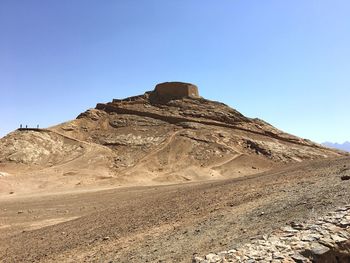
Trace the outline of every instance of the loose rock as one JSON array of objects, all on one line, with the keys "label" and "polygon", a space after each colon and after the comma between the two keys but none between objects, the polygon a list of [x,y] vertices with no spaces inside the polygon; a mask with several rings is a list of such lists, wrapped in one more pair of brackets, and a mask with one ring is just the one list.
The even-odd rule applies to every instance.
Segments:
[{"label": "loose rock", "polygon": [[350,204],[327,214],[325,217],[303,224],[295,222],[291,222],[289,226],[284,227],[268,236],[255,237],[250,243],[242,245],[233,249],[216,253],[211,253],[205,256],[205,258],[196,256],[192,262],[200,263],[223,262],[242,262],[246,263],[259,261],[264,262],[296,262],[305,263],[326,258],[332,260],[336,257],[332,253],[337,251],[341,251],[342,258],[348,258],[350,261]]}]

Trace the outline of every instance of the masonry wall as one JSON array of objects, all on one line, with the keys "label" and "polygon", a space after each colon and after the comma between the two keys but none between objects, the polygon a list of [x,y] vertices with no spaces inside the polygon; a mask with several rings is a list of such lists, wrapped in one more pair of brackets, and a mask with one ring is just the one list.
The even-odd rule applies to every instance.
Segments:
[{"label": "masonry wall", "polygon": [[166,83],[161,83],[157,85],[156,84],[155,91],[156,95],[161,98],[177,98],[188,97],[197,98],[199,97],[198,88],[194,85],[189,83],[177,82],[164,82]]}]

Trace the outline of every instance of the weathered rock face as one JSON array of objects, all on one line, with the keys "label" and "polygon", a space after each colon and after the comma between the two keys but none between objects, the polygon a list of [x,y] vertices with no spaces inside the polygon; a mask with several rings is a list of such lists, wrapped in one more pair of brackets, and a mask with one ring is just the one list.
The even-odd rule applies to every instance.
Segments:
[{"label": "weathered rock face", "polygon": [[[194,180],[218,179],[224,177],[235,177],[262,172],[282,163],[298,162],[322,158],[343,156],[346,154],[325,148],[312,142],[283,132],[261,120],[248,118],[237,111],[224,104],[199,97],[197,87],[191,84],[175,82],[158,84],[153,92],[124,99],[116,99],[108,103],[98,103],[95,109],[91,109],[79,115],[76,120],[70,121],[45,130],[31,131],[24,130],[14,132],[0,140],[0,164],[5,165],[11,163],[27,165],[36,164],[43,168],[55,169],[58,165],[62,174],[81,169],[89,164],[89,173],[98,172],[103,168],[108,169],[108,173],[116,176],[124,183],[132,184],[136,182],[148,183],[171,182]],[[161,98],[153,100],[152,96]]]},{"label": "weathered rock face", "polygon": [[189,83],[177,82],[165,82],[163,83],[157,84],[154,91],[153,92],[155,96],[159,99],[175,99],[188,97],[191,98],[199,98],[199,94],[197,86],[194,85]]},{"label": "weathered rock face", "polygon": [[68,162],[81,155],[85,152],[84,145],[82,145],[76,141],[47,130],[24,130],[20,131],[17,131],[8,135],[1,139],[0,148],[1,148],[0,155],[0,161],[26,164],[43,165],[48,165]]}]

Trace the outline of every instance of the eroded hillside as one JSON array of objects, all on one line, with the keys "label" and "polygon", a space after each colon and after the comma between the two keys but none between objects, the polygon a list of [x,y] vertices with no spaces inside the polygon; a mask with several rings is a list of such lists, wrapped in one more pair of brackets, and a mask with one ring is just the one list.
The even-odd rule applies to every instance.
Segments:
[{"label": "eroded hillside", "polygon": [[[11,133],[0,140],[0,171],[19,176],[35,175],[38,180],[37,188],[45,188],[45,176],[51,174],[54,188],[71,186],[78,187],[85,185],[139,185],[234,177],[261,172],[281,164],[321,158],[339,157],[345,153],[326,148],[307,140],[283,132],[261,120],[249,118],[222,103],[212,101],[196,96],[159,97],[156,92],[147,92],[142,95],[105,103],[99,103],[96,107],[81,114],[74,120],[46,129],[18,130]],[[14,184],[14,179],[6,175],[7,185],[10,189]],[[18,165],[13,169],[14,163]]]}]

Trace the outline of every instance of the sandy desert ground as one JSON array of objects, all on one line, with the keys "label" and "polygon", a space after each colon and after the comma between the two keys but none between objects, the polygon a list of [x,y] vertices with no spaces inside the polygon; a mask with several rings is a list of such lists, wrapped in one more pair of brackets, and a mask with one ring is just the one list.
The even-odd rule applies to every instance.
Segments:
[{"label": "sandy desert ground", "polygon": [[350,180],[341,180],[350,173],[350,158],[343,157],[330,160],[313,161],[288,165],[282,168],[240,178],[187,183],[164,186],[126,187],[106,190],[82,192],[70,192],[57,194],[43,193],[37,195],[9,196],[0,199],[1,236],[0,257],[1,262],[190,262],[194,253],[204,254],[213,251],[220,251],[248,241],[253,237],[268,233],[291,221],[303,221],[323,214],[338,206],[350,203]]},{"label": "sandy desert ground", "polygon": [[0,262],[191,262],[193,254],[203,255],[212,251],[221,251],[249,241],[254,237],[269,233],[291,221],[303,221],[317,217],[338,206],[350,203],[350,158],[348,153],[326,148],[316,143],[286,133],[259,119],[246,117],[223,103],[207,100],[202,97],[165,99],[153,91],[137,96],[101,104],[81,114],[76,119],[45,129],[19,129],[0,139]]}]

